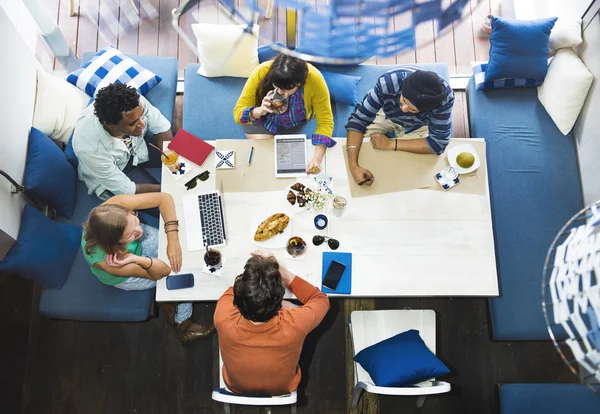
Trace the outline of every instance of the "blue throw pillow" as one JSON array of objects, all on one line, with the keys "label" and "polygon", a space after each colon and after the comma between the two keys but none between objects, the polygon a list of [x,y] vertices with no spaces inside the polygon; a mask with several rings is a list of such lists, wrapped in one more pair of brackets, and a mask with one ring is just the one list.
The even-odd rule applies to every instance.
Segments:
[{"label": "blue throw pillow", "polygon": [[409,330],[361,350],[354,358],[369,374],[377,386],[396,387],[415,384],[427,380],[448,374],[450,370],[429,350],[421,338],[418,330]]},{"label": "blue throw pillow", "polygon": [[[263,62],[275,59],[280,53],[279,51],[274,50],[271,46],[271,44],[267,45],[266,45],[258,47],[258,57],[259,63],[263,63]],[[275,42],[278,46],[285,47],[282,43],[278,42]]]},{"label": "blue throw pillow", "polygon": [[72,136],[71,136],[64,149],[64,154],[67,160],[73,167],[73,168],[77,170],[78,166],[78,159],[74,151],[72,144]]},{"label": "blue throw pillow", "polygon": [[5,257],[0,263],[0,271],[18,275],[22,277],[36,281],[47,287],[60,289],[66,281],[76,254],[80,251],[82,228],[63,223],[54,222],[32,206],[26,203],[23,213],[17,241],[10,249]]},{"label": "blue throw pillow", "polygon": [[472,66],[475,85],[477,91],[496,89],[519,87],[535,87],[541,85],[543,81],[538,81],[533,79],[517,78],[503,78],[492,81],[485,81],[485,76],[488,63],[477,63]]},{"label": "blue throw pillow", "polygon": [[334,72],[330,72],[321,70],[320,71],[323,76],[328,87],[331,98],[335,101],[346,104],[354,107],[356,104],[357,90],[361,77],[346,75]]},{"label": "blue throw pillow", "polygon": [[123,83],[128,85],[137,89],[140,94],[144,95],[161,81],[161,77],[144,68],[132,59],[126,56],[113,47],[108,46],[97,53],[89,62],[85,64],[79,69],[67,75],[66,80],[79,88],[92,97],[95,96],[96,91],[110,84],[117,83]]},{"label": "blue throw pillow", "polygon": [[549,36],[557,18],[549,18],[533,20],[510,20],[492,16],[492,33],[490,39],[490,57],[485,77],[485,82],[503,78],[523,78],[544,81],[548,68]]},{"label": "blue throw pillow", "polygon": [[72,218],[75,206],[77,178],[76,171],[66,158],[64,154],[50,138],[36,128],[32,127],[29,137],[24,183],[26,189],[34,198],[43,202],[56,210],[58,214],[67,218]]}]

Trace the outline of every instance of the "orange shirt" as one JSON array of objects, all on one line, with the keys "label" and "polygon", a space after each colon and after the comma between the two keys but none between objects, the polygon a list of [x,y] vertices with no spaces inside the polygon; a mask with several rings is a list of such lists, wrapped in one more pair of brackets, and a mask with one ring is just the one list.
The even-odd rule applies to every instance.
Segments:
[{"label": "orange shirt", "polygon": [[281,395],[296,390],[301,378],[301,372],[298,362],[305,338],[323,319],[329,308],[329,301],[326,295],[314,286],[299,277],[295,277],[289,288],[304,305],[293,310],[280,310],[276,316],[264,324],[256,325],[244,318],[233,304],[233,287],[229,288],[218,301],[214,316],[214,321],[219,337],[219,344],[223,361],[223,377],[228,389],[237,394],[254,394]]}]

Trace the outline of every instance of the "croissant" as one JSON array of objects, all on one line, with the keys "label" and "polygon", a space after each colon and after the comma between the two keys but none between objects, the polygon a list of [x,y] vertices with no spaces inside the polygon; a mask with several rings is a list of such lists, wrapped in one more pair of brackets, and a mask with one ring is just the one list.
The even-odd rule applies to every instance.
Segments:
[{"label": "croissant", "polygon": [[255,241],[264,241],[269,239],[277,234],[282,233],[287,226],[290,220],[288,216],[282,213],[277,213],[272,215],[261,223],[255,233],[254,238]]},{"label": "croissant", "polygon": [[305,188],[304,193],[307,197],[310,197],[314,192],[309,188]]},{"label": "croissant", "polygon": [[291,205],[295,205],[296,201],[296,195],[290,190],[287,195],[287,200]]},{"label": "croissant", "polygon": [[298,182],[297,182],[291,186],[292,189],[296,191],[300,191],[302,192],[306,188],[302,183]]},{"label": "croissant", "polygon": [[304,207],[306,203],[306,199],[304,198],[304,194],[301,195],[300,192],[297,196],[297,200],[299,207]]}]

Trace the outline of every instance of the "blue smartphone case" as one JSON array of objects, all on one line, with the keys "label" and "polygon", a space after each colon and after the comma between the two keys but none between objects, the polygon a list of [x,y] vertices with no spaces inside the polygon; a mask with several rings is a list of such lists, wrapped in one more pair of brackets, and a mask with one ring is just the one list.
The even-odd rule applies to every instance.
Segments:
[{"label": "blue smartphone case", "polygon": [[190,288],[194,286],[194,277],[192,273],[188,273],[184,274],[176,275],[172,276],[168,276],[166,282],[166,286],[168,290],[172,290]]}]

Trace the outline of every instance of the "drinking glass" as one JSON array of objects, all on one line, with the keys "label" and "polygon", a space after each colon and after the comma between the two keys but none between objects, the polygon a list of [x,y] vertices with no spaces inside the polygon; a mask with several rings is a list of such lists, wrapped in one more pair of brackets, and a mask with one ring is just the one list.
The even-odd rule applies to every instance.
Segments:
[{"label": "drinking glass", "polygon": [[180,168],[180,163],[178,159],[178,154],[174,151],[170,150],[167,150],[163,153],[166,155],[162,155],[161,158],[162,163],[172,172],[178,172]]}]

